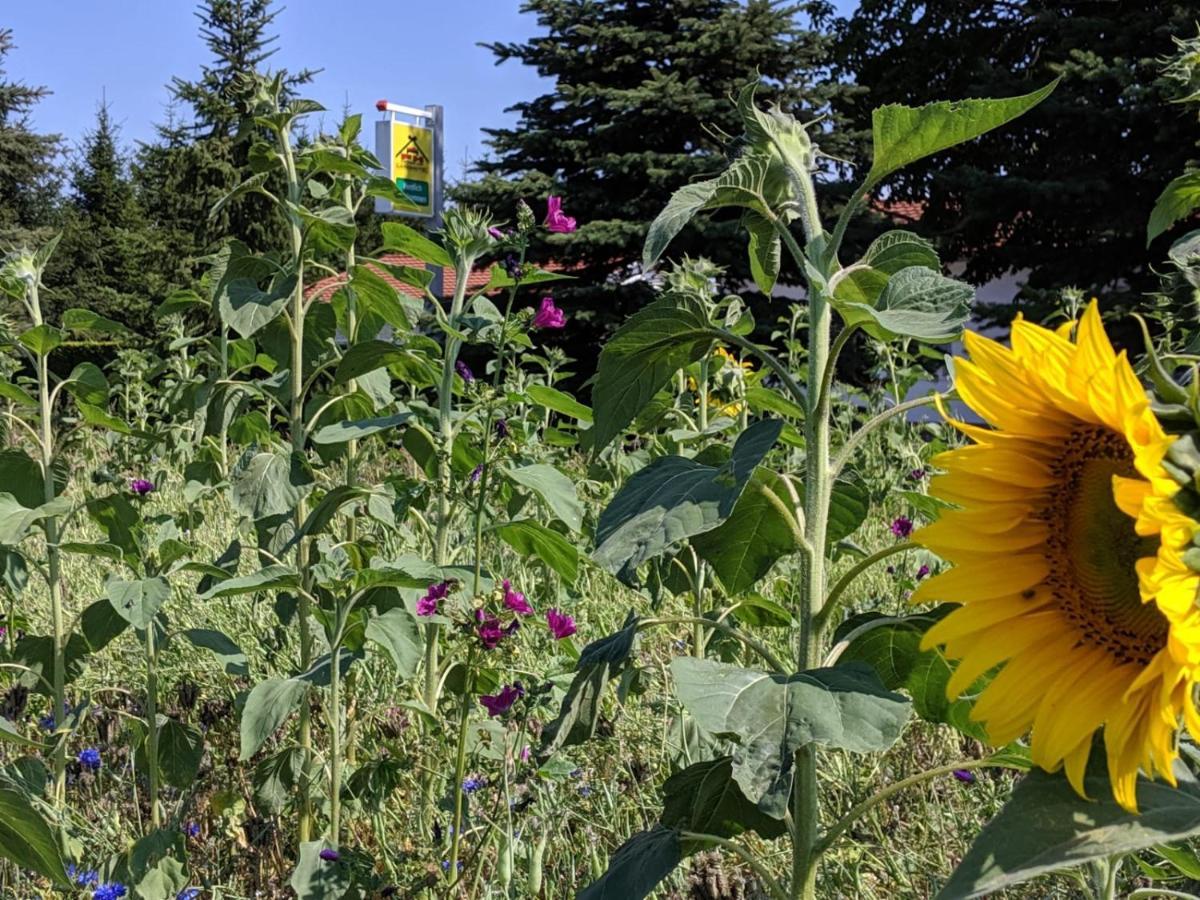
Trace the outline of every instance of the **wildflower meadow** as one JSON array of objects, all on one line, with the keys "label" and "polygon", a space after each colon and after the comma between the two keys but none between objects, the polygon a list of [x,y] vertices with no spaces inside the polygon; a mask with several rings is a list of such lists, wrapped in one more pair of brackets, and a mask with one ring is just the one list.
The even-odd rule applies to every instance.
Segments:
[{"label": "wildflower meadow", "polygon": [[[207,212],[213,218],[251,196],[280,240],[265,249],[224,238],[193,285],[158,298],[148,335],[82,304],[60,310],[45,282],[61,249],[57,236],[7,250],[0,268],[0,623],[0,897],[153,900],[396,898],[811,900],[815,898],[1200,897],[1200,710],[1200,384],[1196,376],[1200,232],[1185,230],[1200,202],[1194,170],[1165,185],[1147,228],[1173,240],[1150,313],[1110,316],[1079,290],[1057,293],[1053,314],[984,327],[973,317],[975,294],[927,239],[869,216],[889,178],[1009,128],[1055,98],[1056,80],[1007,96],[875,108],[869,162],[830,218],[823,193],[825,127],[760,99],[769,86],[750,72],[728,102],[742,128],[711,177],[679,181],[645,226],[639,272],[652,274],[653,295],[603,336],[594,374],[580,380],[561,335],[588,314],[563,298],[582,270],[561,247],[600,229],[555,185],[498,208],[451,203],[437,228],[391,216],[369,237],[362,215],[380,199],[402,212],[414,204],[365,146],[362,115],[317,127],[322,109],[283,75],[244,74],[239,126],[252,172]],[[739,292],[708,257],[675,251],[692,222],[725,220],[752,275]],[[871,347],[879,376],[867,387],[842,367],[853,345]],[[120,348],[105,366],[74,354],[94,347]],[[754,290],[769,299],[770,321],[742,296]],[[855,229],[871,229],[860,255],[845,250]]]}]

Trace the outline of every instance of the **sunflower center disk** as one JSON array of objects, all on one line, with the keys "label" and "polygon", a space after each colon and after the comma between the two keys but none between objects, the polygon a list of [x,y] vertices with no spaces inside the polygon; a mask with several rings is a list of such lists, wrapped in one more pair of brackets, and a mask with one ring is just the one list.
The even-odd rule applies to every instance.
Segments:
[{"label": "sunflower center disk", "polygon": [[1058,460],[1050,467],[1057,479],[1046,511],[1050,532],[1045,551],[1051,568],[1047,582],[1062,610],[1080,631],[1082,641],[1107,650],[1118,662],[1147,665],[1166,644],[1169,623],[1153,603],[1142,603],[1135,566],[1139,558],[1155,554],[1157,538],[1146,539],[1136,535],[1134,520],[1120,510],[1113,499],[1112,476],[1138,477],[1129,446],[1122,436],[1104,427],[1092,426],[1076,429],[1069,437]]}]

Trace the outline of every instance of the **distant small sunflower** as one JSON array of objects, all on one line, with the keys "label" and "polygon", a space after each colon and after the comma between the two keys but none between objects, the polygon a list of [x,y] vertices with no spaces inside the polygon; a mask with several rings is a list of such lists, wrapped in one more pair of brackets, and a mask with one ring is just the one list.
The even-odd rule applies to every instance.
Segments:
[{"label": "distant small sunflower", "polygon": [[1062,768],[1080,795],[1094,733],[1102,729],[1114,799],[1128,810],[1136,811],[1135,783],[1139,770],[1172,782],[1180,718],[1198,739],[1200,724],[1192,691],[1200,673],[1200,613],[1195,605],[1200,576],[1185,564],[1182,556],[1200,527],[1171,500],[1179,489],[1162,465],[1173,439],[1162,430],[1124,353],[1114,353],[1093,301],[1080,319],[1053,331],[1016,319],[1010,349],[970,332],[963,340],[971,358],[955,360],[956,385],[960,398],[993,428],[953,422],[975,444],[939,455],[933,462],[946,472],[931,479],[930,493],[957,506],[913,538],[955,566],[920,585],[913,602],[948,601],[962,604],[928,631],[924,646],[944,645],[947,656],[960,660],[947,691],[956,697],[986,672],[1003,665],[972,707],[994,744],[1005,744],[1030,731],[1033,763],[1052,772]]}]

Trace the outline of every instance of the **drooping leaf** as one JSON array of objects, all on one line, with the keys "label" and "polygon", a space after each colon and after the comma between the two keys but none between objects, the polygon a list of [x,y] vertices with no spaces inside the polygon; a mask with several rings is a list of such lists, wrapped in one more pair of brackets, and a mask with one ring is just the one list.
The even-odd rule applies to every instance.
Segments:
[{"label": "drooping leaf", "polygon": [[223,632],[213,629],[192,628],[184,630],[180,635],[196,647],[210,651],[223,668],[226,674],[243,677],[248,676],[249,672],[246,656],[237,644]]},{"label": "drooping leaf", "polygon": [[531,519],[523,519],[500,524],[491,529],[497,536],[516,551],[526,557],[535,556],[572,584],[578,575],[579,554],[577,547],[560,534]]},{"label": "drooping leaf", "polygon": [[662,880],[672,872],[682,859],[679,832],[657,824],[651,830],[637,833],[627,840],[612,856],[609,867],[599,879],[586,887],[577,896],[577,900],[644,900]]},{"label": "drooping leaf", "polygon": [[793,752],[810,742],[859,753],[886,750],[898,737],[908,717],[910,705],[906,697],[887,691],[868,667],[858,665],[811,670],[791,676],[774,675],[706,659],[675,657],[670,664],[678,698],[704,731],[739,743],[733,758],[733,776],[747,798],[768,814],[781,819],[789,805]]},{"label": "drooping leaf", "polygon": [[754,211],[748,211],[743,215],[742,223],[748,234],[748,254],[752,278],[760,291],[770,296],[778,279],[781,268],[782,255],[781,238],[773,225],[764,217]]},{"label": "drooping leaf", "polygon": [[672,294],[650,304],[633,315],[606,343],[601,352],[592,393],[595,423],[592,432],[594,450],[598,453],[622,433],[657,393],[665,387],[676,372],[703,357],[714,339],[714,330],[700,302],[688,295]]},{"label": "drooping leaf", "polygon": [[274,734],[305,697],[308,689],[308,682],[293,678],[285,679],[273,678],[257,683],[246,698],[240,722],[240,759],[244,761],[250,759],[270,736]]},{"label": "drooping leaf", "polygon": [[24,451],[18,448],[0,449],[0,485],[13,496],[20,505],[28,509],[35,509],[45,502],[42,467]]},{"label": "drooping leaf", "polygon": [[912,267],[923,267],[936,271],[940,271],[940,261],[936,251],[931,243],[914,233],[902,230],[890,230],[879,236],[872,242],[860,262],[876,271],[889,275],[894,274],[902,269]]},{"label": "drooping leaf", "polygon": [[663,785],[664,807],[660,820],[663,826],[729,838],[751,829],[766,838],[780,837],[786,829],[783,821],[766,815],[753,803],[746,798],[732,775],[732,759],[728,755],[695,763],[671,776]]},{"label": "drooping leaf", "polygon": [[194,782],[200,766],[204,751],[203,737],[198,729],[161,714],[158,718],[158,757],[160,773],[166,783],[181,790],[189,788]]},{"label": "drooping leaf", "polygon": [[5,787],[0,787],[0,854],[22,868],[35,871],[45,876],[61,888],[69,885],[58,843],[48,824],[19,791]]},{"label": "drooping leaf", "polygon": [[235,596],[267,590],[282,590],[298,588],[300,581],[299,575],[294,568],[280,564],[271,564],[253,573],[224,580],[216,583],[207,591],[199,595],[201,599],[208,599]]},{"label": "drooping leaf", "polygon": [[95,601],[86,608],[80,617],[80,629],[90,651],[94,653],[100,651],[125,630],[130,624],[127,618],[120,613],[107,598]]},{"label": "drooping leaf", "polygon": [[220,281],[217,295],[218,307],[222,322],[243,338],[249,338],[275,319],[280,314],[295,290],[297,281],[295,275],[273,278],[268,289],[262,290],[255,279],[247,277],[238,277]]},{"label": "drooping leaf", "polygon": [[973,99],[938,102],[915,108],[897,104],[885,105],[874,110],[872,117],[873,145],[873,163],[866,180],[867,186],[873,186],[888,175],[917,160],[973,139],[1018,117],[1037,105],[1054,90],[1058,83],[1057,79],[1038,90],[1025,95],[1001,99]]},{"label": "drooping leaf", "polygon": [[404,606],[397,606],[380,615],[372,616],[366,624],[365,639],[374,642],[388,652],[402,678],[411,678],[415,673],[422,659],[424,651],[424,640],[421,629],[413,615]]},{"label": "drooping leaf", "polygon": [[592,556],[600,565],[627,582],[633,581],[638,566],[683,540],[715,528],[730,516],[755,468],[771,448],[783,427],[781,420],[762,420],[751,425],[736,441],[729,459],[723,466],[710,466],[679,456],[661,457],[636,473],[626,482],[601,515],[596,532],[597,547]]},{"label": "drooping leaf", "polygon": [[129,334],[128,329],[120,323],[87,309],[72,308],[63,311],[61,321],[63,328],[72,331],[99,334]]},{"label": "drooping leaf", "polygon": [[405,412],[374,418],[339,422],[324,426],[311,436],[314,444],[329,445],[345,443],[354,440],[360,440],[375,434],[386,432],[406,423],[413,418],[412,412]]},{"label": "drooping leaf", "polygon": [[605,685],[622,674],[629,662],[636,640],[638,617],[631,611],[619,631],[591,643],[584,648],[577,663],[575,675],[563,700],[557,717],[545,726],[538,754],[540,758],[545,759],[564,747],[584,743],[592,737],[599,720],[600,702]]},{"label": "drooping leaf", "polygon": [[244,515],[256,520],[267,516],[291,513],[299,502],[311,490],[311,476],[294,460],[282,453],[264,452],[255,455],[236,470],[231,480],[231,499],[235,508]]},{"label": "drooping leaf", "polygon": [[1138,814],[1130,813],[1115,803],[1102,752],[1095,749],[1083,784],[1089,800],[1078,797],[1062,772],[1052,774],[1039,770],[1032,771],[1019,783],[1002,811],[986,825],[944,888],[937,894],[937,900],[965,900],[983,896],[1030,880],[1038,875],[1173,842],[1200,834],[1200,784],[1187,768],[1177,762],[1175,772],[1179,787],[1139,777],[1137,784]]},{"label": "drooping leaf", "polygon": [[170,598],[171,587],[161,575],[138,580],[111,579],[105,587],[105,595],[116,612],[124,618],[136,629],[143,630],[147,628],[162,605]]},{"label": "drooping leaf", "polygon": [[443,267],[453,267],[453,262],[446,250],[411,227],[398,222],[384,222],[381,227],[384,249],[413,256],[424,262]]},{"label": "drooping leaf", "polygon": [[533,464],[520,467],[503,469],[505,475],[515,483],[531,491],[541,498],[552,513],[573,532],[578,532],[582,525],[583,507],[578,498],[574,482],[552,465],[544,464]]},{"label": "drooping leaf", "polygon": [[45,356],[61,345],[66,336],[62,331],[48,324],[44,323],[26,330],[19,337],[20,343],[38,356]]},{"label": "drooping leaf", "polygon": [[789,510],[792,503],[778,475],[761,466],[755,471],[728,519],[712,530],[693,536],[691,542],[698,555],[709,563],[730,594],[739,594],[753,587],[771,568],[777,560],[800,549],[798,532],[794,517]]},{"label": "drooping leaf", "polygon": [[535,384],[526,388],[526,393],[533,402],[555,412],[589,423],[593,421],[593,414],[592,409],[581,403],[567,393],[546,385]]},{"label": "drooping leaf", "polygon": [[1156,201],[1147,224],[1147,246],[1151,243],[1156,237],[1170,229],[1175,223],[1184,218],[1200,207],[1200,169],[1183,174],[1172,180],[1164,189]]},{"label": "drooping leaf", "polygon": [[911,266],[897,272],[889,278],[874,306],[859,302],[837,302],[838,309],[849,324],[857,324],[878,340],[892,340],[898,337],[907,337],[930,343],[943,343],[957,338],[969,317],[975,294],[973,287],[944,276],[924,266]]}]

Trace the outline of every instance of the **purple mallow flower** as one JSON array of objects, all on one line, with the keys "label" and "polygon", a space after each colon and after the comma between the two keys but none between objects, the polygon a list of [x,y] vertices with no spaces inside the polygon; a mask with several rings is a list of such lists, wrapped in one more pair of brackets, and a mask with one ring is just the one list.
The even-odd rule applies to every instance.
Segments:
[{"label": "purple mallow flower", "polygon": [[575,231],[577,227],[576,219],[565,215],[562,211],[562,201],[560,197],[552,195],[547,198],[547,215],[544,223],[550,231],[558,233],[570,233]]},{"label": "purple mallow flower", "polygon": [[510,434],[510,430],[506,419],[502,417],[495,422],[495,429],[497,437],[502,440],[508,438]]},{"label": "purple mallow flower", "polygon": [[475,377],[471,369],[467,363],[460,359],[456,361],[455,366],[456,371],[464,381],[469,384],[475,382]]},{"label": "purple mallow flower", "polygon": [[494,240],[501,241],[505,239],[507,235],[502,229],[494,226],[488,228],[488,233]]},{"label": "purple mallow flower", "polygon": [[541,299],[538,310],[532,320],[531,326],[536,329],[560,329],[564,327],[566,322],[565,313],[555,305],[552,297],[546,296]]},{"label": "purple mallow flower", "polygon": [[472,471],[469,476],[470,483],[477,483],[481,478],[484,468],[483,463],[479,463]]},{"label": "purple mallow flower", "polygon": [[449,582],[442,582],[437,584],[432,584],[428,586],[426,594],[417,600],[416,611],[418,616],[431,616],[437,614],[439,602],[448,595],[449,587]]},{"label": "purple mallow flower", "polygon": [[517,700],[525,694],[524,688],[519,681],[505,686],[496,695],[484,695],[480,696],[480,702],[487,710],[490,717],[496,717],[502,715],[511,709]]},{"label": "purple mallow flower", "polygon": [[523,274],[521,261],[513,254],[509,254],[505,256],[502,264],[505,271],[509,278],[515,282],[519,282]]},{"label": "purple mallow flower", "polygon": [[100,752],[95,748],[86,748],[78,753],[77,760],[83,768],[93,772],[97,771],[101,768],[102,762]]},{"label": "purple mallow flower", "polygon": [[911,534],[913,530],[913,523],[907,516],[899,516],[891,523],[890,528],[893,535],[899,538],[908,538]]},{"label": "purple mallow flower", "polygon": [[487,650],[495,649],[510,632],[501,627],[500,620],[496,616],[481,609],[476,609],[475,616],[477,624],[476,631],[483,647]]},{"label": "purple mallow flower", "polygon": [[139,496],[145,496],[155,490],[155,485],[149,480],[141,478],[136,478],[130,480],[130,487],[131,491]]},{"label": "purple mallow flower", "polygon": [[975,782],[976,778],[975,774],[972,771],[964,769],[955,769],[952,774],[955,778],[961,782],[968,784]]},{"label": "purple mallow flower", "polygon": [[918,581],[926,577],[930,574],[930,568],[928,565],[922,564],[918,569],[915,576]]},{"label": "purple mallow flower", "polygon": [[530,615],[534,613],[534,609],[530,604],[523,593],[513,590],[509,579],[504,579],[503,583],[504,597],[504,605],[509,609],[521,615]]},{"label": "purple mallow flower", "polygon": [[926,472],[924,468],[920,468],[911,470],[908,477],[912,480],[916,481],[920,481],[924,479]]},{"label": "purple mallow flower", "polygon": [[572,617],[560,612],[557,608],[552,608],[547,611],[547,623],[551,632],[556,639],[563,639],[576,633],[576,626]]},{"label": "purple mallow flower", "polygon": [[328,848],[320,850],[318,855],[321,860],[328,862],[337,862],[340,858],[340,854],[335,850]]}]

